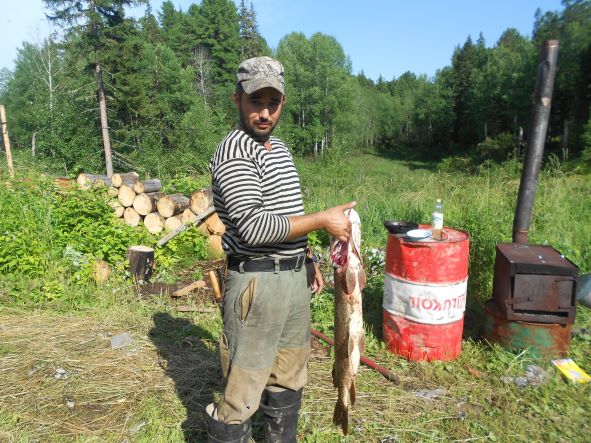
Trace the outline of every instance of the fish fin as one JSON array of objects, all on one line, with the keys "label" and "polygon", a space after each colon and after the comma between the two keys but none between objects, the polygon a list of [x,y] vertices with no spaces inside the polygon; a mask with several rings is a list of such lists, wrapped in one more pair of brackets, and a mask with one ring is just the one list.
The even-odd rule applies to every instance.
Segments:
[{"label": "fish fin", "polygon": [[359,271],[357,276],[359,283],[360,290],[362,290],[366,287],[367,279],[366,273],[363,267],[361,267]]},{"label": "fish fin", "polygon": [[348,266],[345,271],[345,289],[347,294],[351,294],[355,289],[357,283],[358,277],[357,273],[353,272]]},{"label": "fish fin", "polygon": [[338,386],[336,374],[336,364],[333,364],[332,371],[332,378],[334,387],[337,388]]},{"label": "fish fin", "polygon": [[365,334],[363,330],[361,336],[359,339],[359,349],[361,354],[364,354],[365,352],[366,343],[365,338]]},{"label": "fish fin", "polygon": [[352,407],[355,403],[356,399],[356,386],[354,378],[351,382],[351,384],[349,392],[350,398],[350,403]]},{"label": "fish fin", "polygon": [[334,409],[333,420],[334,425],[340,425],[344,435],[348,435],[348,408],[344,404],[341,399],[338,399]]}]

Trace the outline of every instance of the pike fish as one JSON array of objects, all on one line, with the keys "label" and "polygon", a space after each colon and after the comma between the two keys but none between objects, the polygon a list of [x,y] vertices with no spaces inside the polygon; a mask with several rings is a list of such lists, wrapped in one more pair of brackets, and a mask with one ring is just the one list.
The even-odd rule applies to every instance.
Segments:
[{"label": "pike fish", "polygon": [[350,209],[344,212],[352,223],[352,236],[348,242],[339,241],[334,238],[331,243],[331,257],[334,270],[335,293],[334,330],[334,346],[335,358],[332,372],[333,384],[338,390],[338,399],[334,410],[333,419],[334,425],[340,425],[344,434],[347,436],[349,407],[354,405],[356,392],[355,385],[355,377],[359,367],[361,355],[365,349],[365,335],[363,327],[362,310],[362,292],[366,283],[366,275],[364,270],[360,251],[361,235],[361,224],[359,216],[355,210]]}]

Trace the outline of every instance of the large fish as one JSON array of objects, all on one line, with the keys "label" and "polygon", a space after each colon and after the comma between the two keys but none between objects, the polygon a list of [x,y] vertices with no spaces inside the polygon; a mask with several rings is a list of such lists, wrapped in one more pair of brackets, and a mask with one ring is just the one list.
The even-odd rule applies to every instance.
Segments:
[{"label": "large fish", "polygon": [[366,275],[364,270],[360,251],[361,233],[361,224],[359,216],[355,210],[350,209],[344,212],[352,223],[352,235],[348,242],[339,241],[335,239],[331,242],[331,257],[334,269],[335,295],[334,327],[335,357],[332,373],[334,386],[338,389],[338,399],[334,410],[333,423],[340,426],[346,436],[348,432],[348,417],[349,407],[354,405],[356,392],[355,385],[355,377],[359,367],[361,355],[365,349],[365,335],[363,327],[362,310],[362,291],[366,283]]}]

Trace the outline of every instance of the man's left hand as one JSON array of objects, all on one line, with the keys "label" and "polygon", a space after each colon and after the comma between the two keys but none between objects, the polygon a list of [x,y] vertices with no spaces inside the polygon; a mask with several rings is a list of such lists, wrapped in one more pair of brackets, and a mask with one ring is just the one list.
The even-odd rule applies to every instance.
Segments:
[{"label": "man's left hand", "polygon": [[324,285],[324,281],[322,273],[320,269],[319,263],[313,263],[315,273],[312,282],[311,287],[312,293],[316,294],[320,293],[323,289],[325,284]]}]

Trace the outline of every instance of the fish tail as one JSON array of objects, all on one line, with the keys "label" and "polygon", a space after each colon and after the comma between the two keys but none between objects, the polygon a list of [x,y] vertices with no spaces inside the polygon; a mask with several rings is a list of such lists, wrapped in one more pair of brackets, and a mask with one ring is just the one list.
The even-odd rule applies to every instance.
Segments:
[{"label": "fish tail", "polygon": [[333,423],[336,425],[340,425],[342,429],[344,435],[348,435],[348,407],[344,405],[343,401],[339,398],[335,406],[333,417]]}]

